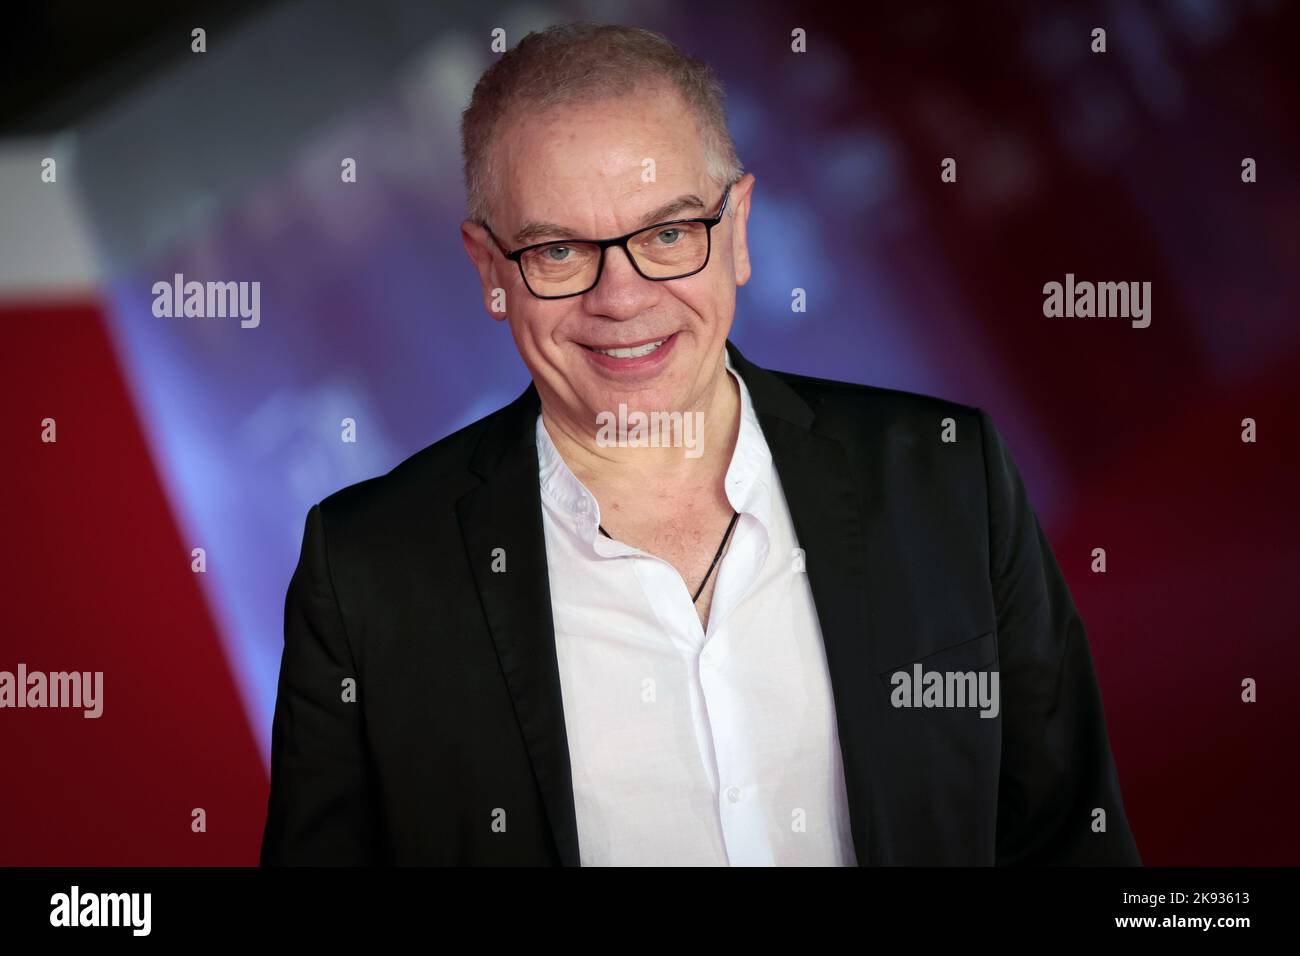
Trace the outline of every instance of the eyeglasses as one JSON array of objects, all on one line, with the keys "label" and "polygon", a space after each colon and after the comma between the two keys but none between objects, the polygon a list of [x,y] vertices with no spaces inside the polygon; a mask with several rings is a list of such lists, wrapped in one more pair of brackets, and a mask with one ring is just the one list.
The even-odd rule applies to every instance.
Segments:
[{"label": "eyeglasses", "polygon": [[620,237],[600,240],[563,240],[543,242],[508,251],[487,225],[483,225],[504,256],[517,263],[526,287],[538,299],[560,299],[584,294],[596,286],[603,271],[606,250],[613,245],[622,248],[639,275],[651,281],[665,281],[695,275],[707,266],[711,253],[711,232],[724,216],[733,182],[724,193],[717,213],[710,217],[671,220],[646,227]]}]

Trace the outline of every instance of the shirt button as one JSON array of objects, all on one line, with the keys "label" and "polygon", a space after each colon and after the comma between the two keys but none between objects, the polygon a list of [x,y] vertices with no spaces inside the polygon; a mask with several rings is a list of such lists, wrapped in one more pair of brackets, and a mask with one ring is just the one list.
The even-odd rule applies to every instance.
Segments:
[{"label": "shirt button", "polygon": [[738,787],[732,786],[727,788],[726,794],[727,799],[732,803],[736,803],[740,801],[741,797],[741,791]]},{"label": "shirt button", "polygon": [[585,514],[588,510],[588,501],[584,498],[578,501],[576,506],[578,511]]}]

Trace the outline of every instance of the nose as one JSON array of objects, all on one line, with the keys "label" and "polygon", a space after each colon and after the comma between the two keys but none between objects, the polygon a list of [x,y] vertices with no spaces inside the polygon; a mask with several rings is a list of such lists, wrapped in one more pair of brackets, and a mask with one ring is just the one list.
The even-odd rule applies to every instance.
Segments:
[{"label": "nose", "polygon": [[659,295],[658,283],[646,279],[639,274],[632,262],[628,250],[617,245],[605,248],[603,267],[597,284],[586,294],[587,306],[591,311],[617,318],[630,318],[643,313],[648,303]]}]

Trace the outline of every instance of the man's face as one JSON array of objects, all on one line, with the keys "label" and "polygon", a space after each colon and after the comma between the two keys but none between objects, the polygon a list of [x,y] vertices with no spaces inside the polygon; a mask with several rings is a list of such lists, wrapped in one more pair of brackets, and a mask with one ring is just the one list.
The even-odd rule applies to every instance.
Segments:
[{"label": "man's face", "polygon": [[[654,282],[639,275],[621,248],[608,248],[599,283],[585,295],[542,301],[529,292],[515,263],[505,259],[485,231],[469,221],[462,226],[466,248],[478,269],[490,315],[494,288],[505,289],[506,315],[517,347],[550,414],[563,416],[577,427],[595,429],[597,414],[627,402],[630,411],[685,411],[697,408],[715,382],[734,312],[736,286],[749,280],[749,262],[745,234],[753,176],[747,174],[732,188],[726,217],[714,228],[708,266],[690,277]],[[707,177],[704,153],[695,124],[679,98],[666,90],[647,91],[530,116],[526,111],[503,125],[495,143],[502,173],[488,223],[507,251],[554,239],[598,239],[619,236],[664,220],[714,216],[722,200],[722,190]],[[643,357],[619,358],[594,351],[660,342],[664,343]]]}]

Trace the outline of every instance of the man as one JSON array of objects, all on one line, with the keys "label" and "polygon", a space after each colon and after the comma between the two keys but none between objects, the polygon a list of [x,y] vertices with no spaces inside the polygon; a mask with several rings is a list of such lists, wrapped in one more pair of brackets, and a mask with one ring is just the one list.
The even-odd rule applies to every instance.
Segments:
[{"label": "man", "polygon": [[[470,213],[461,230],[490,315],[506,321],[533,383],[513,403],[416,454],[387,475],[342,490],[309,510],[300,562],[288,591],[284,653],[274,722],[272,783],[263,864],[1103,864],[1139,862],[1123,809],[1086,636],[1014,465],[986,413],[935,398],[761,370],[728,343],[737,288],[751,276],[746,231],[755,178],[741,172],[711,72],[655,33],[578,24],[529,35],[481,78],[462,123]],[[672,424],[654,435],[628,423]]]}]

